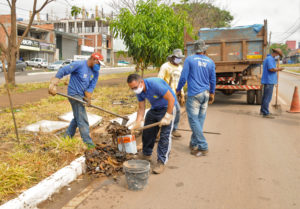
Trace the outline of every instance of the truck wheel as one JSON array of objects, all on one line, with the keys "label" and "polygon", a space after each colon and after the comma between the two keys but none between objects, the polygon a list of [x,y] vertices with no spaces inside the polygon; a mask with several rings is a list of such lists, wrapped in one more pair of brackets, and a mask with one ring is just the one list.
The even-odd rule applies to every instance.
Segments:
[{"label": "truck wheel", "polygon": [[247,103],[250,104],[254,104],[255,100],[255,90],[248,90],[247,93]]},{"label": "truck wheel", "polygon": [[262,90],[257,90],[255,91],[256,103],[257,105],[261,105],[262,101]]}]

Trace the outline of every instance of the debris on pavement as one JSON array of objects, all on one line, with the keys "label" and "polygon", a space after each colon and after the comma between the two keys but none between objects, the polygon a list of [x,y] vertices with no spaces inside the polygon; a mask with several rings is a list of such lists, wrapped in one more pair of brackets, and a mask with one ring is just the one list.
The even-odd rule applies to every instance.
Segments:
[{"label": "debris on pavement", "polygon": [[118,136],[123,136],[131,134],[131,132],[128,127],[124,126],[119,124],[118,122],[114,121],[115,122],[110,122],[110,123],[106,128],[107,133],[111,134],[112,135],[112,139],[114,144],[117,145],[117,140]]},{"label": "debris on pavement", "polygon": [[123,173],[123,162],[134,158],[134,155],[130,154],[123,155],[125,154],[123,153],[118,151],[118,149],[104,143],[102,144],[97,144],[95,148],[95,149],[86,150],[85,153],[86,162],[87,168],[87,173],[91,175],[93,175],[97,177],[104,176],[115,176],[119,174]]}]

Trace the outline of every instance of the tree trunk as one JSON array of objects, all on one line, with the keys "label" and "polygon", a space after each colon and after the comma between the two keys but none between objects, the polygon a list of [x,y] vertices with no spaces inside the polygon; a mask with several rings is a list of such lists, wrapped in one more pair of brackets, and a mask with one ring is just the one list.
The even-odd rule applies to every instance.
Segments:
[{"label": "tree trunk", "polygon": [[17,35],[16,16],[16,5],[14,1],[11,6],[12,6],[11,11],[11,25],[10,38],[8,42],[8,48],[7,54],[8,54],[7,58],[8,66],[8,83],[14,85],[15,85],[15,71],[16,65],[17,47]]},{"label": "tree trunk", "polygon": [[9,50],[9,54],[10,60],[8,62],[8,83],[12,85],[15,85],[15,77],[16,61],[16,48],[11,48],[10,52]]}]

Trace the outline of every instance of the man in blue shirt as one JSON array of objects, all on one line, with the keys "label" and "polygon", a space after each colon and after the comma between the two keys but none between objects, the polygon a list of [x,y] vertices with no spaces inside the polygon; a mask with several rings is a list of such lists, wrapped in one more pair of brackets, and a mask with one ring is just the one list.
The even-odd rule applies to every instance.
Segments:
[{"label": "man in blue shirt", "polygon": [[[71,64],[66,66],[62,68],[57,72],[56,76],[51,79],[49,89],[49,94],[56,95],[56,88],[59,82],[59,80],[65,76],[70,74],[70,79],[68,87],[68,95],[69,95],[78,99],[86,101],[88,106],[91,104],[91,99],[92,93],[95,87],[98,80],[100,67],[100,63],[103,59],[103,56],[99,53],[93,53],[88,60],[72,62]],[[81,136],[84,142],[87,144],[88,148],[93,148],[95,145],[92,140],[89,134],[89,124],[85,107],[82,103],[71,99],[68,99],[72,107],[74,117],[71,122],[65,134],[65,136],[73,137],[75,134],[77,126]]]},{"label": "man in blue shirt", "polygon": [[277,49],[272,49],[272,53],[267,55],[263,63],[263,72],[261,80],[261,84],[263,85],[263,93],[261,106],[260,113],[263,117],[268,118],[273,118],[275,117],[271,115],[269,111],[269,103],[271,102],[272,98],[274,84],[277,84],[277,73],[275,73],[282,70],[285,68],[276,68],[276,60],[277,60],[281,57],[282,59],[283,54],[280,48],[275,48]]},{"label": "man in blue shirt", "polygon": [[[151,109],[147,113],[145,119],[145,126],[153,123],[160,122],[161,130],[160,135],[160,139],[158,143],[157,152],[157,164],[153,169],[153,173],[157,174],[162,173],[166,164],[168,160],[171,147],[171,143],[172,137],[171,133],[173,128],[174,121],[173,119],[176,113],[176,108],[174,108],[177,101],[175,94],[167,83],[163,79],[157,78],[149,78],[143,79],[137,74],[132,74],[128,76],[127,81],[128,85],[135,93],[139,102],[139,105],[137,113],[137,118],[132,130],[134,133],[134,130],[140,128],[145,114],[145,99],[148,99],[151,105]],[[142,140],[143,144],[143,150],[142,159],[151,161],[152,152],[159,129],[159,127],[158,126],[143,130]]]},{"label": "man in blue shirt", "polygon": [[177,94],[180,94],[180,91],[187,81],[188,85],[187,92],[188,96],[186,104],[186,108],[188,116],[189,123],[193,133],[192,134],[190,142],[191,154],[197,156],[202,156],[207,154],[208,150],[208,146],[205,138],[203,134],[203,125],[205,120],[208,104],[212,104],[214,100],[215,87],[216,83],[215,66],[214,62],[209,58],[205,54],[208,47],[203,40],[197,40],[195,43],[195,55],[190,56],[186,58],[181,76],[176,90]]}]

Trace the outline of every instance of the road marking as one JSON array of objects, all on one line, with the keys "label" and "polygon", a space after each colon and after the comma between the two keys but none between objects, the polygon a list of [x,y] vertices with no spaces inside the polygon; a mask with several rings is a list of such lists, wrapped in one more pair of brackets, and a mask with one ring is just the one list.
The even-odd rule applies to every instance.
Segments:
[{"label": "road marking", "polygon": [[30,73],[26,74],[29,76],[36,75],[42,75],[51,74],[55,74],[58,72],[38,72],[36,73]]}]

